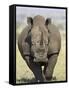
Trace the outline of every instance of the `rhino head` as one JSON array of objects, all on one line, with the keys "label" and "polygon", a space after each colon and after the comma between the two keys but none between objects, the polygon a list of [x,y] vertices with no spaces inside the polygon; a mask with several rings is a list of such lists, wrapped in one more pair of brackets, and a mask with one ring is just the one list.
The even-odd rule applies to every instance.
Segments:
[{"label": "rhino head", "polygon": [[48,29],[46,27],[45,21],[46,22],[44,18],[45,17],[43,17],[39,15],[37,16],[36,16],[32,19],[33,18],[28,18],[30,19],[29,22],[33,22],[31,24],[32,27],[31,32],[31,53],[34,57],[34,61],[37,62],[47,62],[48,58],[47,60],[48,47],[48,43],[49,41],[48,36],[49,38]]}]

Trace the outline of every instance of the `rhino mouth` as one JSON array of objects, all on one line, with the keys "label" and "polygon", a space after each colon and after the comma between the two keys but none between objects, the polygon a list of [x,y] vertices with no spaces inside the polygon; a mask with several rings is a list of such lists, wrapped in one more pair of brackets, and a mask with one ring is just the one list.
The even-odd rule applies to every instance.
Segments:
[{"label": "rhino mouth", "polygon": [[41,59],[46,58],[46,54],[44,53],[45,54],[38,53],[40,54],[36,53],[35,52],[35,57],[39,59]]},{"label": "rhino mouth", "polygon": [[34,61],[39,62],[47,62],[48,61],[47,56],[47,55],[48,54],[44,53],[40,52],[42,53],[37,54],[39,53],[35,53],[34,58],[35,56]]}]

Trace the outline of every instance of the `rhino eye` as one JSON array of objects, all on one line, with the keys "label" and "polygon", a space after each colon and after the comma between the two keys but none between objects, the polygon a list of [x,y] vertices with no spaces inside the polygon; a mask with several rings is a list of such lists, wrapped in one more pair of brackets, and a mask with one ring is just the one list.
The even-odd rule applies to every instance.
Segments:
[{"label": "rhino eye", "polygon": [[45,42],[45,45],[48,45],[48,42]]},{"label": "rhino eye", "polygon": [[35,45],[35,43],[33,39],[31,44],[34,45]]},{"label": "rhino eye", "polygon": [[36,45],[40,43],[39,41],[35,42],[32,42],[32,45]]},{"label": "rhino eye", "polygon": [[39,41],[35,42],[39,44],[41,42]]},{"label": "rhino eye", "polygon": [[48,43],[45,43],[45,45],[48,45]]},{"label": "rhino eye", "polygon": [[45,45],[48,45],[48,40],[44,40]]},{"label": "rhino eye", "polygon": [[35,45],[34,41],[33,43],[32,41],[32,45]]}]

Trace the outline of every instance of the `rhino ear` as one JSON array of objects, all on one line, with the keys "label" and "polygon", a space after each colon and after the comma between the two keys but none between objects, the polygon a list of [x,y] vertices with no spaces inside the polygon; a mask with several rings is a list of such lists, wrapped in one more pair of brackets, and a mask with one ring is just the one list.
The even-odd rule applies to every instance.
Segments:
[{"label": "rhino ear", "polygon": [[51,18],[47,18],[45,24],[46,25],[51,24]]},{"label": "rhino ear", "polygon": [[31,17],[27,17],[27,24],[29,25],[33,25],[33,19]]}]

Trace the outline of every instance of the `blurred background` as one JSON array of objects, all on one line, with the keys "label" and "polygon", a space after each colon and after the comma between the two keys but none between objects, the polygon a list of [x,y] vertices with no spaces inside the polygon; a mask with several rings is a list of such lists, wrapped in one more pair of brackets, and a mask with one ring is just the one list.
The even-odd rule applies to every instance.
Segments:
[{"label": "blurred background", "polygon": [[17,41],[18,43],[18,37],[21,32],[27,25],[27,17],[32,17],[32,18],[37,15],[42,15],[46,20],[46,18],[50,18],[52,19],[52,23],[54,23],[59,29],[61,36],[61,40],[62,38],[61,43],[61,49],[58,59],[56,66],[54,70],[53,76],[56,76],[57,80],[58,81],[62,81],[66,80],[66,10],[64,9],[58,9],[54,8],[56,9],[50,8],[40,8],[24,7],[16,7],[16,41],[17,39],[16,46],[16,83],[27,83],[34,82],[34,76],[32,72],[30,70],[26,64],[24,60],[21,56],[19,51],[18,48]]}]

